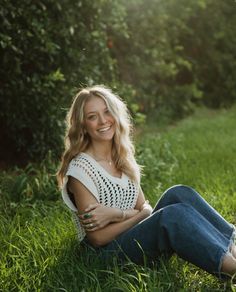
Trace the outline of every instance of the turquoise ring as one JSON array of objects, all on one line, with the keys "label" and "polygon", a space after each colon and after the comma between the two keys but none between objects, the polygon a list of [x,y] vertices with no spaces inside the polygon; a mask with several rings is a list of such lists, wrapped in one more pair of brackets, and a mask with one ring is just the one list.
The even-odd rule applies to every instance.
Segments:
[{"label": "turquoise ring", "polygon": [[89,214],[84,214],[83,217],[84,219],[88,219],[92,217],[92,215],[88,213]]}]

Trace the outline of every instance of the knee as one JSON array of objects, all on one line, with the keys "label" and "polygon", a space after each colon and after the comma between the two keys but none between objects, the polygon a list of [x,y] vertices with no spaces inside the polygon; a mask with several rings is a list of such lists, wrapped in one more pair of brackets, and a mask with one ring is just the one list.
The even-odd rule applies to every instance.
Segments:
[{"label": "knee", "polygon": [[190,216],[192,216],[194,212],[193,208],[188,204],[184,203],[177,203],[168,206],[162,209],[162,217],[164,225],[168,225],[168,227],[171,225],[175,225],[175,226],[179,224],[183,224],[184,221],[188,222],[189,215]]},{"label": "knee", "polygon": [[167,189],[165,192],[166,193],[174,195],[188,191],[186,192],[192,192],[193,189],[190,187],[186,185],[180,184],[176,185],[175,185]]},{"label": "knee", "polygon": [[193,188],[190,187],[185,185],[179,184],[171,187],[164,192],[164,196],[170,200],[172,200],[175,202],[180,202],[184,199],[183,198],[187,196],[188,198],[190,195],[194,195],[196,193]]}]

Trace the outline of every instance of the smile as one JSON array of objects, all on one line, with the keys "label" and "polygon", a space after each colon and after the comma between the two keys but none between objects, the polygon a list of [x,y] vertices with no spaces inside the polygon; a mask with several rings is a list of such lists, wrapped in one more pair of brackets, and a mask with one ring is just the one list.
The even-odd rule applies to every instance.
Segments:
[{"label": "smile", "polygon": [[110,130],[111,126],[107,127],[97,130],[100,132],[105,132],[109,130]]}]

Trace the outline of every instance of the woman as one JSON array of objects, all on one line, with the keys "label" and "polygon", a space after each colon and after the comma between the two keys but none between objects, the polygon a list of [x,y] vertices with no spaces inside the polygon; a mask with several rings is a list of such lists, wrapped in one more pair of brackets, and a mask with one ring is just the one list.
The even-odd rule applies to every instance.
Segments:
[{"label": "woman", "polygon": [[67,131],[65,139],[65,151],[62,157],[62,162],[58,174],[58,179],[62,189],[62,195],[65,203],[76,215],[79,238],[83,243],[93,247],[97,251],[106,259],[113,255],[122,260],[127,258],[138,264],[156,262],[161,254],[169,256],[174,253],[186,260],[207,271],[220,277],[222,274],[233,275],[236,271],[236,247],[233,241],[235,234],[235,227],[227,222],[194,190],[187,186],[180,185],[172,187],[164,193],[153,210],[145,198],[140,186],[140,169],[134,157],[134,149],[130,136],[131,125],[128,111],[124,102],[109,89],[103,86],[94,86],[90,88],[82,89],[75,97],[67,116]]}]

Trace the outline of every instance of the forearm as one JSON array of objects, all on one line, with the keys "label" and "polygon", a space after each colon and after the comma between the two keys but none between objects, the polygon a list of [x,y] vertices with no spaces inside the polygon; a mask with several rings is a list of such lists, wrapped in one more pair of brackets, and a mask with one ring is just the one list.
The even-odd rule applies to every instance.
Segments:
[{"label": "forearm", "polygon": [[112,223],[101,229],[94,231],[87,232],[87,236],[92,245],[97,246],[102,246],[108,243],[114,239],[120,234],[128,230],[135,225],[150,215],[150,212],[146,209],[142,210],[132,217],[121,222],[113,223]]},{"label": "forearm", "polygon": [[95,203],[97,204],[90,204],[83,212],[83,213],[78,215],[84,228],[90,228],[90,224],[92,223],[93,225],[93,229],[92,231],[103,228],[109,224],[116,222],[120,222],[132,217],[137,214],[139,210],[132,209],[124,210],[118,208],[105,206],[101,204]]},{"label": "forearm", "polygon": [[124,220],[125,219],[125,215],[126,215],[124,211],[118,208],[112,207],[108,207],[109,209],[109,214],[110,218],[109,223],[120,222]]}]

